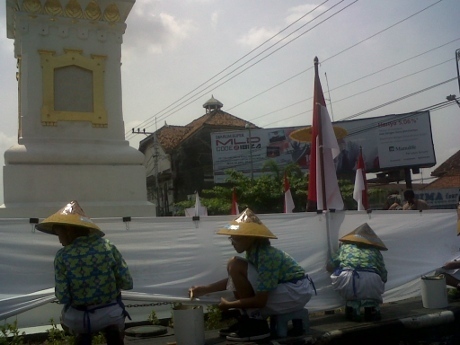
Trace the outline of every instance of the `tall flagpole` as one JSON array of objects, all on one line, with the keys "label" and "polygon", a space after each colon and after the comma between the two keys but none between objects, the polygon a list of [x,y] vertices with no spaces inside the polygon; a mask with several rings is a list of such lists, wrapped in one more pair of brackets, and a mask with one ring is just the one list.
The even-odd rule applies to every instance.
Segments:
[{"label": "tall flagpole", "polygon": [[[324,153],[322,133],[321,112],[321,104],[317,103],[316,106],[318,111],[320,115],[318,119],[318,144],[320,171],[321,184],[322,200],[322,210],[325,211],[327,210],[326,189],[325,183],[324,164],[324,158],[323,153]],[[317,200],[317,204],[318,202],[320,200]]]},{"label": "tall flagpole", "polygon": [[[322,125],[321,104],[316,103],[318,118],[318,140],[319,152],[320,174],[321,180],[322,202],[322,208],[325,212],[327,209],[326,190],[325,181],[324,167],[324,163],[323,150],[324,152],[323,144]],[[315,74],[315,78],[319,76],[318,71],[318,59],[316,56],[314,60]],[[318,199],[317,202],[318,204]]]}]

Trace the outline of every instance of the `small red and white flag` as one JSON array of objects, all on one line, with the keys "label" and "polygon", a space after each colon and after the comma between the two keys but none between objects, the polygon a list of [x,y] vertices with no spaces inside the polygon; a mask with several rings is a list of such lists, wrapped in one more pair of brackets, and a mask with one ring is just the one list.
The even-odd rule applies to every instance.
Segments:
[{"label": "small red and white flag", "polygon": [[358,211],[365,210],[369,209],[369,205],[367,191],[367,184],[365,168],[364,160],[362,154],[362,148],[360,148],[360,153],[358,159],[353,195],[354,200],[357,201],[357,207]]},{"label": "small red and white flag", "polygon": [[195,192],[195,206],[192,208],[187,208],[183,211],[185,211],[185,216],[191,217],[208,216],[207,209],[207,207],[201,205],[201,203],[198,192]]},{"label": "small red and white flag", "polygon": [[235,188],[233,188],[232,193],[232,200],[231,211],[231,215],[237,215],[241,212],[239,212],[237,200],[236,195]]},{"label": "small red and white flag", "polygon": [[293,213],[293,208],[294,210],[295,206],[290,188],[289,180],[288,179],[286,173],[284,175],[284,213]]}]

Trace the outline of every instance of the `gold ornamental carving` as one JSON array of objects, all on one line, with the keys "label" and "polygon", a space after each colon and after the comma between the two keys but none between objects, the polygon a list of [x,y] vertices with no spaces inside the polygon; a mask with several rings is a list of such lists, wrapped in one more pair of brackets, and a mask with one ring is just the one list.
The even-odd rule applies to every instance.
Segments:
[{"label": "gold ornamental carving", "polygon": [[120,14],[118,8],[115,4],[111,4],[105,9],[104,14],[104,20],[105,20],[112,23],[120,21]]},{"label": "gold ornamental carving", "polygon": [[54,16],[58,16],[62,14],[63,10],[63,9],[59,0],[47,0],[44,6],[44,12],[47,14]]},{"label": "gold ornamental carving", "polygon": [[23,8],[26,12],[33,13],[40,13],[42,9],[40,0],[25,0],[23,3]]},{"label": "gold ornamental carving", "polygon": [[85,9],[83,10],[79,0],[70,0],[67,2],[63,0],[46,0],[42,6],[41,0],[24,0],[21,4],[20,0],[16,0],[18,8],[17,10],[26,12],[32,14],[46,14],[54,17],[61,16],[76,19],[84,18],[93,21],[105,21],[111,23],[119,22],[122,20],[118,6],[114,3],[109,4],[106,8],[101,8],[97,0],[92,0],[87,4]]},{"label": "gold ornamental carving", "polygon": [[85,17],[86,18],[90,20],[97,21],[101,19],[102,17],[102,12],[100,8],[97,3],[93,0],[94,1],[89,2],[86,8],[84,13]]},{"label": "gold ornamental carving", "polygon": [[73,18],[82,18],[83,16],[82,8],[81,7],[77,0],[70,0],[66,6],[65,9],[65,13],[68,17]]}]

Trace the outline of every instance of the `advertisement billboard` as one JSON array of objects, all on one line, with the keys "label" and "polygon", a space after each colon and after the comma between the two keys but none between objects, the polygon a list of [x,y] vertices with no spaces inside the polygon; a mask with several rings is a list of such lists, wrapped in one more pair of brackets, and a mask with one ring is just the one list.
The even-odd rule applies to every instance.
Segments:
[{"label": "advertisement billboard", "polygon": [[443,189],[437,189],[415,190],[414,193],[416,198],[422,199],[426,201],[431,209],[457,209],[460,199],[460,188],[445,188]]},{"label": "advertisement billboard", "polygon": [[413,113],[388,115],[380,117],[334,122],[333,125],[345,128],[348,134],[339,144],[342,150],[350,151],[352,161],[356,161],[361,145],[367,172],[375,172],[399,169],[407,167],[414,168],[425,168],[434,166],[436,162],[431,130],[430,113],[426,111]]},{"label": "advertisement billboard", "polygon": [[[436,162],[431,129],[430,115],[428,111],[413,113],[392,115],[354,120],[333,122],[333,126],[341,127],[347,131],[347,137],[337,139],[341,151],[335,162],[337,174],[349,174],[355,171],[360,148],[361,146],[367,172],[379,172],[407,167],[414,168],[422,168],[434,166]],[[311,147],[310,143],[293,140],[288,135],[293,131],[304,127],[300,126],[263,129],[250,129],[236,131],[211,133],[211,142],[215,183],[223,183],[227,180],[226,170],[231,169],[244,173],[248,177],[252,176],[256,177],[264,173],[263,166],[268,160],[274,160],[281,168],[291,163],[297,163],[304,172],[308,171]]]}]

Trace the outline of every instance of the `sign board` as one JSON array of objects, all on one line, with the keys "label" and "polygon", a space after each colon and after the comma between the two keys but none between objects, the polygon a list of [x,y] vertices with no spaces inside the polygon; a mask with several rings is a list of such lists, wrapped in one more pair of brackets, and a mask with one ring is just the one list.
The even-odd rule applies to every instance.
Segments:
[{"label": "sign board", "polygon": [[416,198],[425,200],[432,209],[457,209],[459,201],[460,189],[458,188],[445,188],[443,189],[432,189],[420,190],[414,191],[415,197]]},{"label": "sign board", "polygon": [[[392,115],[354,120],[333,122],[333,126],[343,127],[348,133],[346,137],[338,140],[341,152],[336,161],[336,170],[338,174],[354,172],[361,146],[367,172],[375,172],[399,169],[406,167],[415,168],[422,168],[431,167],[436,164],[429,112],[419,112],[406,114]],[[297,163],[304,172],[308,172],[311,147],[310,143],[300,142],[290,139],[289,134],[293,131],[304,127],[303,126],[264,129],[256,129],[211,133],[211,142],[215,183],[223,183],[227,180],[226,170],[231,169],[244,173],[248,177],[252,175],[256,177],[264,173],[263,166],[268,160],[274,160],[281,168],[291,163]]]},{"label": "sign board", "polygon": [[348,133],[341,144],[341,148],[349,151],[352,161],[356,161],[359,153],[359,147],[362,147],[367,172],[375,172],[399,169],[407,167],[414,168],[425,168],[434,166],[436,161],[431,129],[430,115],[427,110],[426,112],[422,112],[393,115],[355,120],[334,122],[333,125],[342,127],[346,129]]},{"label": "sign board", "polygon": [[227,177],[225,170],[232,169],[243,173],[248,177],[252,175],[256,177],[264,173],[263,168],[264,164],[269,160],[273,160],[280,166],[285,166],[294,162],[298,164],[303,171],[307,172],[309,164],[309,155],[310,143],[300,143],[289,138],[289,135],[292,131],[303,127],[289,127],[286,128],[256,129],[226,132],[211,133],[212,153],[213,157],[214,179],[214,183],[224,183]]}]

